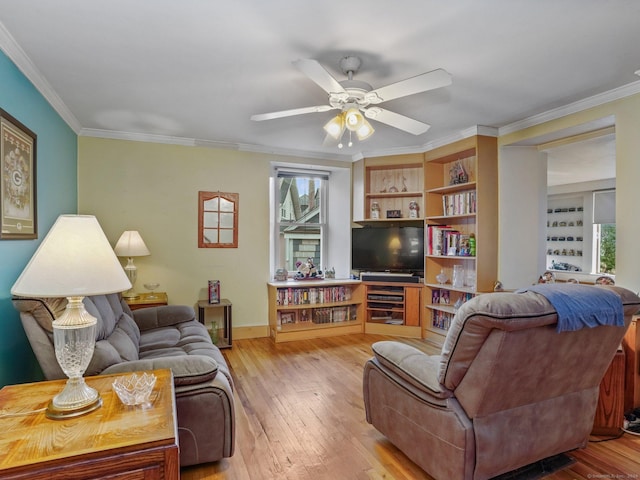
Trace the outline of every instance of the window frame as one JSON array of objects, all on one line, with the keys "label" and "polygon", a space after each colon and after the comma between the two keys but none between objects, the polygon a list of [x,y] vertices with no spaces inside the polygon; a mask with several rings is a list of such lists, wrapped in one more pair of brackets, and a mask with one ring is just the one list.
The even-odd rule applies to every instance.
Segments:
[{"label": "window frame", "polygon": [[[282,227],[302,227],[311,225],[318,228],[320,240],[319,257],[315,266],[320,270],[326,258],[328,235],[327,213],[330,177],[328,172],[311,169],[293,169],[276,167],[273,177],[274,181],[273,196],[273,239],[274,244],[273,253],[273,264],[276,269],[285,268],[288,272],[288,276],[292,277],[296,271],[295,265],[287,265],[288,261],[293,261],[290,255],[290,249],[288,245],[283,245],[281,237]],[[280,221],[283,215],[282,206],[280,202],[281,193],[280,178],[308,179],[312,178],[321,180],[319,185],[318,222],[314,223],[291,221]]]}]

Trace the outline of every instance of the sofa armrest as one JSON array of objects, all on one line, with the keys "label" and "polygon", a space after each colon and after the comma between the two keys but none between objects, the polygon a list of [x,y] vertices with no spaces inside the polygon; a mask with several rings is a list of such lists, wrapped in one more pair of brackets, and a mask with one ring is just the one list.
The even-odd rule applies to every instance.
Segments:
[{"label": "sofa armrest", "polygon": [[133,318],[141,331],[174,325],[185,322],[195,320],[195,312],[193,308],[185,305],[166,305],[162,306],[144,308],[132,311]]},{"label": "sofa armrest", "polygon": [[171,356],[148,359],[137,360],[119,363],[111,366],[102,371],[101,374],[109,374],[126,373],[138,371],[147,371],[159,369],[171,369],[174,377],[174,385],[178,386],[185,385],[191,385],[206,382],[214,378],[218,372],[218,365],[216,361],[209,357],[201,355],[190,355],[186,356]]},{"label": "sofa armrest", "polygon": [[417,389],[437,398],[443,399],[451,397],[453,393],[440,384],[437,377],[440,360],[440,356],[430,356],[411,346],[395,341],[381,341],[373,344],[372,349],[379,364],[404,380]]}]

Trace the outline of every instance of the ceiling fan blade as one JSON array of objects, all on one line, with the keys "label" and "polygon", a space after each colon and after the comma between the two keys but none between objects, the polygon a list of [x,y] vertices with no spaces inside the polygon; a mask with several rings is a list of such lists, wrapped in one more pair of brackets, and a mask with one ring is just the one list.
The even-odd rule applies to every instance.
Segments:
[{"label": "ceiling fan blade", "polygon": [[305,107],[294,109],[280,111],[253,115],[249,118],[254,121],[260,121],[292,116],[310,113],[325,112],[336,108],[329,105],[321,105],[317,106]]},{"label": "ceiling fan blade", "polygon": [[372,107],[365,110],[364,113],[366,117],[398,129],[417,135],[424,133],[430,128],[430,125],[393,112],[377,107]]},{"label": "ceiling fan blade", "polygon": [[371,104],[376,104],[398,98],[415,94],[449,85],[453,82],[450,74],[442,69],[437,69],[432,71],[373,90],[367,93],[365,97]]},{"label": "ceiling fan blade", "polygon": [[327,93],[339,93],[346,92],[343,86],[319,63],[315,60],[309,59],[300,59],[293,62],[294,65]]}]

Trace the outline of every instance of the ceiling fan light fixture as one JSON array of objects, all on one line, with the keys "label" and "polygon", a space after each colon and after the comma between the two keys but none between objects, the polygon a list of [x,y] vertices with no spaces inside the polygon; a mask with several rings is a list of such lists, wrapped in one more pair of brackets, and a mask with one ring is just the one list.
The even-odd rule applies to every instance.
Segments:
[{"label": "ceiling fan light fixture", "polygon": [[356,107],[351,107],[345,111],[345,122],[346,128],[352,131],[356,132],[360,128],[361,128],[365,120],[363,115]]},{"label": "ceiling fan light fixture", "polygon": [[369,138],[374,132],[375,131],[371,124],[365,119],[363,119],[363,123],[362,123],[361,127],[356,130],[356,134],[358,138],[359,141],[363,141]]},{"label": "ceiling fan light fixture", "polygon": [[334,117],[328,122],[323,127],[327,134],[336,140],[339,140],[342,136],[345,128],[344,115],[341,113]]}]

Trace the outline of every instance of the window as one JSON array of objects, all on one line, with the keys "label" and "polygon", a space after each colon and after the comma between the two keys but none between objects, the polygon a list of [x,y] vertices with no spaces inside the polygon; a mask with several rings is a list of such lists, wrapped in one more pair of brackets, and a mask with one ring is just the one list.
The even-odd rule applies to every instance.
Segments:
[{"label": "window", "polygon": [[593,191],[593,207],[594,253],[594,273],[615,274],[616,264],[616,235],[615,212],[615,190]]},{"label": "window", "polygon": [[310,170],[293,171],[278,169],[276,177],[275,199],[276,211],[276,232],[275,266],[279,268],[284,267],[290,273],[296,272],[298,263],[306,263],[309,258],[319,270],[323,264],[326,228],[325,220],[326,198],[328,174]]},{"label": "window", "polygon": [[596,269],[595,273],[610,274],[615,274],[616,264],[616,224],[594,224],[595,237],[596,243]]}]

